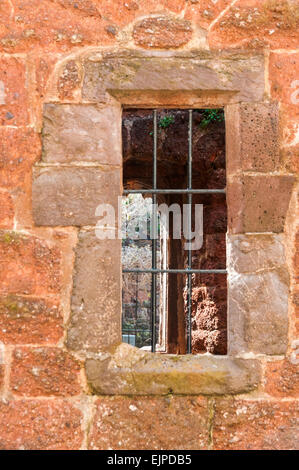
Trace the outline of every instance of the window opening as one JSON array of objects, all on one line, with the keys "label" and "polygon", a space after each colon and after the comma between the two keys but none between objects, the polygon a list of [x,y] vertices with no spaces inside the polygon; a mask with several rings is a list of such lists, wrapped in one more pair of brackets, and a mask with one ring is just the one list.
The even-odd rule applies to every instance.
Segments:
[{"label": "window opening", "polygon": [[[224,316],[223,305],[212,305],[211,295],[220,283],[222,292],[226,287],[225,253],[219,267],[215,267],[206,250],[202,261],[201,246],[196,250],[190,242],[190,234],[198,229],[195,219],[200,213],[196,206],[209,207],[208,198],[221,197],[222,212],[214,217],[214,227],[211,231],[217,246],[217,233],[223,245],[226,231],[224,127],[224,110],[124,110],[123,128],[124,184],[122,214],[125,231],[130,225],[129,236],[126,232],[122,242],[123,286],[123,309],[122,326],[123,341],[150,351],[188,353],[199,352],[195,344],[200,343],[200,331],[197,319],[202,316],[199,323],[213,323],[209,330],[212,341]],[[168,202],[168,209],[175,203],[181,210],[180,238],[174,236],[175,215],[169,210],[165,217],[157,208]],[[213,134],[210,140],[206,138],[210,131],[210,126],[216,126],[223,138],[220,144],[213,147]],[[200,138],[212,147],[205,150],[202,158]],[[197,135],[195,160],[193,145],[194,127]],[[171,132],[166,145],[166,137],[171,127],[174,138],[171,144]],[[209,225],[213,225],[211,212],[215,206],[210,206]],[[205,268],[195,266],[198,257]],[[209,337],[204,348],[209,351]],[[207,308],[211,315],[205,318]],[[140,225],[144,233],[140,238]],[[175,149],[176,138],[180,142]],[[178,127],[178,137],[175,130],[177,123]],[[226,326],[220,330],[226,333]],[[193,173],[194,162],[197,169]],[[214,245],[213,252],[218,250]]]}]

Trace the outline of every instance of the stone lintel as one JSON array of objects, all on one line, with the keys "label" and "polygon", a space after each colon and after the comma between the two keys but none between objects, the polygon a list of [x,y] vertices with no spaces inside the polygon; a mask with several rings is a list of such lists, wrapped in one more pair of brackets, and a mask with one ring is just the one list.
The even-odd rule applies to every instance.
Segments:
[{"label": "stone lintel", "polygon": [[185,55],[161,53],[156,55],[150,54],[130,54],[126,51],[118,56],[105,54],[97,59],[96,56],[90,57],[84,62],[85,76],[82,91],[83,100],[92,101],[105,101],[108,92],[119,90],[126,91],[158,91],[162,93],[172,91],[197,91],[201,90],[212,92],[217,91],[222,93],[233,92],[231,102],[262,101],[264,94],[264,59],[263,55],[218,53],[200,53],[199,51]]}]

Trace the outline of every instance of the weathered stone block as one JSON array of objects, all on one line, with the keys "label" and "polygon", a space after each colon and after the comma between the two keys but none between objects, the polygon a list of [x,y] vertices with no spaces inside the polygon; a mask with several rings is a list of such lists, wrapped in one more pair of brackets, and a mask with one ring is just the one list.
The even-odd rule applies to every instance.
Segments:
[{"label": "weathered stone block", "polygon": [[[149,398],[145,397],[137,399],[120,397],[114,398],[100,398],[96,404],[96,413],[89,439],[90,450],[102,450],[106,449],[123,450],[145,449],[152,450],[167,450],[180,449],[189,450],[194,449],[203,450],[208,448],[209,438],[208,433],[209,423],[208,400],[202,397],[196,398],[186,397]],[[179,428],[180,432],[176,432]]]},{"label": "weathered stone block", "polygon": [[242,177],[229,181],[227,189],[228,213],[228,222],[231,233],[257,232],[283,232],[293,186],[295,179],[292,175],[275,175],[255,176],[243,175]]},{"label": "weathered stone block", "polygon": [[61,349],[45,347],[31,348],[18,347],[14,350],[10,380],[11,391],[16,395],[39,396],[70,396],[79,394],[81,390],[79,380],[80,364],[72,356]]},{"label": "weathered stone block", "polygon": [[241,142],[241,163],[243,170],[256,171],[274,171],[278,168],[279,160],[279,140],[278,117],[278,107],[277,103],[248,103],[240,105],[240,133],[239,137]]},{"label": "weathered stone block", "polygon": [[284,359],[286,360],[280,361],[270,362],[266,364],[265,381],[265,389],[266,393],[276,397],[290,397],[299,398],[299,368],[297,363],[293,364],[288,359]]},{"label": "weathered stone block", "polygon": [[245,352],[251,352],[265,354],[285,354],[288,340],[288,278],[286,270],[281,270],[250,274],[232,274],[228,276],[229,287],[228,292],[228,306],[229,354],[233,355]]},{"label": "weathered stone block", "polygon": [[121,109],[117,105],[101,108],[96,105],[72,104],[47,104],[44,108],[43,149],[43,160],[46,162],[60,162],[64,163],[75,162],[98,162],[102,164],[120,164],[122,156],[121,151]]},{"label": "weathered stone block", "polygon": [[83,414],[72,404],[65,400],[27,400],[7,401],[0,403],[0,412],[1,424],[0,435],[1,449],[6,450],[65,450],[78,449],[82,446],[83,434],[81,427],[83,420]]},{"label": "weathered stone block", "polygon": [[59,94],[59,98],[62,100],[72,99],[76,90],[79,86],[81,82],[82,78],[82,70],[79,63],[74,60],[69,60],[66,64],[57,82],[57,87]]},{"label": "weathered stone block", "polygon": [[227,263],[229,271],[235,271],[238,273],[249,273],[260,272],[264,270],[282,269],[286,269],[286,264],[284,244],[284,235],[280,234],[241,234],[237,235],[228,235],[227,238],[228,254],[227,259]]},{"label": "weathered stone block", "polygon": [[7,191],[1,191],[0,194],[0,228],[9,229],[9,228],[13,228],[14,220],[14,207],[13,200],[10,193]]},{"label": "weathered stone block", "polygon": [[151,17],[143,19],[134,26],[133,37],[136,44],[148,48],[177,48],[187,43],[192,38],[192,29],[191,24],[189,21],[163,16],[158,17]]},{"label": "weathered stone block", "polygon": [[0,127],[0,187],[10,188],[14,190],[23,185],[25,180],[31,173],[32,165],[40,156],[41,147],[40,136],[30,128],[14,128]]},{"label": "weathered stone block", "polygon": [[298,42],[298,24],[299,8],[297,2],[289,2],[286,0],[268,1],[252,0],[250,2],[246,1],[239,2],[223,12],[220,21],[216,21],[209,30],[209,43],[211,48],[219,48],[226,49],[240,47],[247,47],[253,49],[267,48],[271,50],[277,49],[291,50],[297,48]]},{"label": "weathered stone block", "polygon": [[0,293],[8,294],[10,293],[40,295],[55,294],[60,292],[61,280],[61,254],[58,248],[45,241],[34,236],[26,235],[22,232],[4,231],[0,231]]},{"label": "weathered stone block", "polygon": [[95,214],[98,205],[108,203],[117,208],[117,198],[121,194],[120,169],[108,168],[82,168],[74,167],[70,168],[64,167],[61,168],[53,167],[47,168],[35,168],[32,195],[34,221],[37,225],[54,226],[74,226],[95,225],[99,219]]},{"label": "weathered stone block", "polygon": [[0,297],[0,341],[6,344],[43,344],[56,343],[63,337],[63,316],[58,302],[52,299],[47,300],[21,296],[10,295]]},{"label": "weathered stone block", "polygon": [[93,390],[100,394],[114,395],[165,395],[169,393],[187,395],[208,394],[232,394],[245,392],[255,389],[260,379],[260,368],[258,362],[253,360],[234,359],[218,356],[185,355],[181,356],[162,355],[146,352],[126,344],[122,344],[112,350],[100,354],[98,359],[87,359],[86,364],[86,372],[88,381]]},{"label": "weathered stone block", "polygon": [[228,450],[293,450],[298,449],[299,436],[298,433],[298,401],[292,401],[288,402],[260,400],[237,400],[226,398],[228,399],[216,399],[213,432],[213,441],[215,450],[223,449]]},{"label": "weathered stone block", "polygon": [[73,292],[71,306],[71,315],[67,343],[70,349],[78,351],[98,351],[121,341],[121,240],[98,240],[93,232],[80,232],[78,245],[76,249],[76,258],[74,271]]},{"label": "weathered stone block", "polygon": [[82,92],[84,99],[94,101],[104,98],[107,90],[112,93],[121,90],[125,92],[138,91],[154,92],[158,91],[164,93],[178,91],[213,91],[222,92],[229,95],[230,102],[251,101],[260,101],[264,93],[264,58],[260,55],[250,56],[246,54],[221,53],[197,52],[192,54],[180,53],[174,53],[162,58],[151,56],[145,52],[134,52],[133,57],[131,52],[123,51],[122,55],[106,54],[104,58],[90,57],[85,63],[85,74]]},{"label": "weathered stone block", "polygon": [[5,56],[2,55],[0,62],[0,126],[23,126],[29,124],[29,110],[28,87],[26,77],[26,63],[22,58]]},{"label": "weathered stone block", "polygon": [[278,117],[278,107],[277,103],[242,103],[238,105],[227,106],[226,117],[228,174],[244,171],[268,172],[277,170],[279,165],[279,140]]},{"label": "weathered stone block", "polygon": [[243,224],[245,232],[282,232],[284,229],[285,221],[289,205],[293,184],[296,179],[292,176],[244,176],[243,180],[244,186],[244,209]]}]

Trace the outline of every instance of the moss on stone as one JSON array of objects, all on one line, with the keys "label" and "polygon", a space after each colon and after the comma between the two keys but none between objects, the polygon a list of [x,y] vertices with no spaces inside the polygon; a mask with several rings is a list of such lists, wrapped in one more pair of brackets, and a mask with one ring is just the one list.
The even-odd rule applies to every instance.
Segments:
[{"label": "moss on stone", "polygon": [[8,244],[17,244],[21,242],[19,241],[25,237],[21,234],[13,231],[0,231],[0,242]]}]

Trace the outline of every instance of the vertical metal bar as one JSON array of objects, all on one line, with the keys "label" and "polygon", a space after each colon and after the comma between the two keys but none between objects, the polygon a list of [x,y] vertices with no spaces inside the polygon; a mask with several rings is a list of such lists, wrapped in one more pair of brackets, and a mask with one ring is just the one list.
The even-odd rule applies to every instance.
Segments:
[{"label": "vertical metal bar", "polygon": [[[156,346],[156,300],[157,302],[156,295],[157,288],[156,279],[156,273],[152,273],[151,304],[151,329],[152,337],[151,348],[152,352],[155,352]],[[157,264],[157,213],[156,209],[157,199],[157,195],[153,194],[152,204],[153,202],[152,211],[152,223],[153,227],[152,234],[153,238],[152,241],[152,268],[156,270]],[[157,189],[157,110],[154,110],[153,117],[153,135],[154,139],[153,148],[153,189]]]},{"label": "vertical metal bar", "polygon": [[[192,353],[192,274],[188,272],[187,283],[187,353],[190,354]],[[192,110],[189,110],[188,138],[188,189],[192,189]],[[191,237],[192,225],[192,193],[188,193],[188,227],[189,237]],[[190,269],[192,268],[192,254],[190,246],[190,238],[189,240],[188,257],[187,268]]]}]

